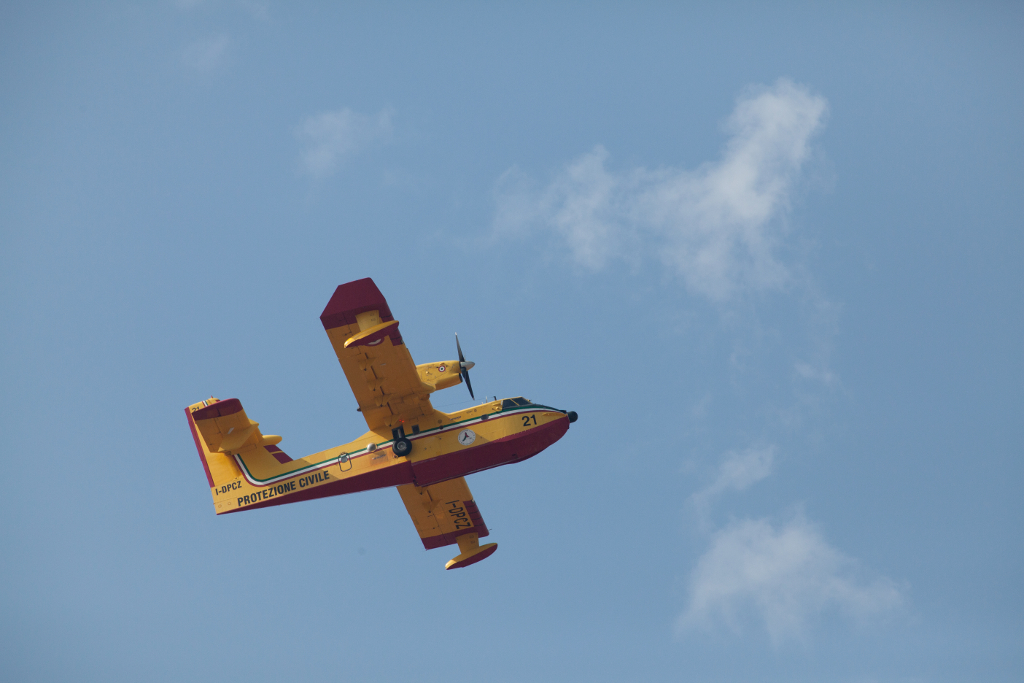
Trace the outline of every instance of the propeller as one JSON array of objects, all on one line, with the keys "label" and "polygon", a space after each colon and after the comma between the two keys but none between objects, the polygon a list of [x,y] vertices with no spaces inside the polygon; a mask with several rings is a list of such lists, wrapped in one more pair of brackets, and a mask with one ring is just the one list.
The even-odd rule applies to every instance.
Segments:
[{"label": "propeller", "polygon": [[469,376],[469,371],[476,363],[466,361],[463,354],[456,333],[456,341],[459,360],[460,374],[466,384],[472,399],[473,398],[475,400]]}]

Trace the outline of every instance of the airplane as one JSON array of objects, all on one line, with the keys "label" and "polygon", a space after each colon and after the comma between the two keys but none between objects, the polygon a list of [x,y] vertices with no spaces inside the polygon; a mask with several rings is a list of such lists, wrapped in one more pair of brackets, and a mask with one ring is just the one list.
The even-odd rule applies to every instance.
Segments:
[{"label": "airplane", "polygon": [[447,570],[466,567],[487,558],[497,550],[497,543],[478,543],[490,534],[465,480],[466,475],[531,458],[559,440],[577,419],[577,413],[533,403],[522,397],[494,400],[449,414],[435,409],[429,400],[432,393],[464,382],[475,401],[468,371],[475,365],[465,360],[456,334],[458,359],[415,365],[386,301],[371,277],[338,286],[320,318],[369,429],[365,434],[349,442],[293,461],[278,446],[283,437],[261,433],[259,423],[249,419],[238,399],[210,399],[193,404],[185,410],[218,515],[386,487],[396,487],[426,550],[457,544],[460,553],[445,564]]}]

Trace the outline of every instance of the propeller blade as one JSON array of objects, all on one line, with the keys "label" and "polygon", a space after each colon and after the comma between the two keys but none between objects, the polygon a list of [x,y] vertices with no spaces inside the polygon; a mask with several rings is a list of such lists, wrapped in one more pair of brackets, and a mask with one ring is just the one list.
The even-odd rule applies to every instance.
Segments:
[{"label": "propeller blade", "polygon": [[476,400],[473,392],[469,376],[469,369],[476,365],[472,362],[466,362],[456,333],[456,341],[460,367],[460,374],[466,384],[472,399]]}]

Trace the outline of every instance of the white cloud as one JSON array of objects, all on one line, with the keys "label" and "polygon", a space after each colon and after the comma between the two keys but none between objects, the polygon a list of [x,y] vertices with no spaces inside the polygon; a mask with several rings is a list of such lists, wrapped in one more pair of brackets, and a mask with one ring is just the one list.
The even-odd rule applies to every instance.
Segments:
[{"label": "white cloud", "polygon": [[727,490],[741,491],[770,475],[774,464],[775,446],[763,448],[751,448],[738,452],[729,452],[720,466],[717,478],[711,485],[692,496],[691,501],[703,515],[713,499]]},{"label": "white cloud", "polygon": [[676,624],[679,633],[694,629],[710,629],[721,622],[739,632],[743,621],[752,617],[762,621],[774,645],[789,640],[804,640],[812,620],[829,611],[837,611],[851,617],[863,619],[893,610],[901,604],[903,598],[891,580],[882,577],[868,583],[855,578],[856,563],[828,544],[814,527],[798,516],[780,528],[776,528],[767,520],[739,520],[714,534],[710,548],[700,559],[690,578],[688,607]]},{"label": "white cloud", "polygon": [[192,43],[182,51],[182,61],[188,66],[200,71],[209,72],[217,69],[225,64],[232,41],[228,35],[222,34]]},{"label": "white cloud", "polygon": [[318,114],[305,119],[295,130],[295,135],[305,146],[300,160],[304,171],[316,178],[322,178],[335,170],[342,159],[373,143],[390,139],[392,128],[391,119],[393,111],[386,109],[375,115],[362,114],[346,108],[335,111]]},{"label": "white cloud", "polygon": [[777,288],[786,282],[789,272],[773,255],[782,232],[781,219],[788,208],[791,190],[810,152],[810,139],[822,127],[827,108],[826,100],[783,78],[771,87],[752,90],[739,100],[726,125],[731,135],[720,160],[691,171],[669,168],[653,170],[637,168],[619,173],[607,170],[608,153],[601,145],[566,166],[547,187],[537,190],[529,178],[513,167],[499,179],[496,189],[497,209],[494,225],[499,234],[534,226],[555,232],[563,238],[576,262],[597,270],[616,257],[635,262],[651,257],[651,251],[694,292],[721,302],[743,288]]},{"label": "white cloud", "polygon": [[817,367],[805,362],[796,362],[795,369],[797,373],[802,379],[819,382],[827,386],[832,386],[838,381],[835,375],[827,366],[821,366]]}]

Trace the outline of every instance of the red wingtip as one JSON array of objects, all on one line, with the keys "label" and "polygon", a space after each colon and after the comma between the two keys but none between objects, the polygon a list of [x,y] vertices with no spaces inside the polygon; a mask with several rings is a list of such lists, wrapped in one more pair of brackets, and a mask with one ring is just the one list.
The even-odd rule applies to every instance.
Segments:
[{"label": "red wingtip", "polygon": [[382,322],[389,322],[394,319],[384,297],[371,278],[364,278],[338,286],[320,317],[326,331],[340,326],[356,324],[356,314],[372,310],[378,310]]}]

